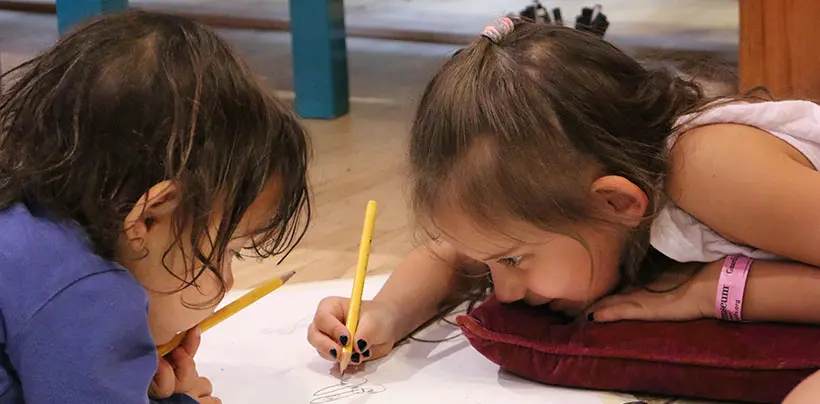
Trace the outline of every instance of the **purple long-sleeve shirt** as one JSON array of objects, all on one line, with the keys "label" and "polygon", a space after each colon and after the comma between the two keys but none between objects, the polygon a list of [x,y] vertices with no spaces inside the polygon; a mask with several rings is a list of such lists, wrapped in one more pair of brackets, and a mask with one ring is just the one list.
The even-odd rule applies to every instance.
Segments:
[{"label": "purple long-sleeve shirt", "polygon": [[[22,203],[0,211],[0,349],[0,404],[92,403],[149,404],[147,390],[157,367],[157,354],[148,326],[146,292],[124,267],[93,254],[80,228],[66,224],[58,224],[44,216],[33,215]],[[154,403],[197,403],[191,397],[181,395]]]}]

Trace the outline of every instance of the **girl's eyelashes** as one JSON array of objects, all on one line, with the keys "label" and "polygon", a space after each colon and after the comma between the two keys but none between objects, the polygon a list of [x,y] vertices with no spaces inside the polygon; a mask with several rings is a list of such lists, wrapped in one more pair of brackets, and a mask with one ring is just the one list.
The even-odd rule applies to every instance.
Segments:
[{"label": "girl's eyelashes", "polygon": [[514,257],[508,257],[499,259],[498,262],[504,265],[511,267],[515,267],[519,265],[522,259],[522,256],[518,256]]},{"label": "girl's eyelashes", "polygon": [[240,261],[244,260],[244,258],[239,251],[231,250],[231,253],[234,259]]}]

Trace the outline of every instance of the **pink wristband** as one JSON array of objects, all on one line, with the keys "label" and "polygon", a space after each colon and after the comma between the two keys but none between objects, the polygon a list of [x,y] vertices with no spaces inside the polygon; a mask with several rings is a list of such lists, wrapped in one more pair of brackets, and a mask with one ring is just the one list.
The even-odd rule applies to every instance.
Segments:
[{"label": "pink wristband", "polygon": [[744,256],[736,255],[726,257],[722,269],[717,290],[716,301],[716,312],[717,318],[728,321],[742,321],[742,308],[746,282],[749,270],[753,261],[752,259]]}]

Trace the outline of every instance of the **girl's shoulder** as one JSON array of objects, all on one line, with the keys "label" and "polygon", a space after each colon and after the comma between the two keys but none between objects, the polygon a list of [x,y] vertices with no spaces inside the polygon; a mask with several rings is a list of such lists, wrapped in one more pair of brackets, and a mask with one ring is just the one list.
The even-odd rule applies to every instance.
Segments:
[{"label": "girl's shoulder", "polygon": [[778,160],[785,156],[790,160],[812,169],[820,168],[820,105],[807,101],[794,100],[771,102],[735,102],[709,106],[701,111],[681,117],[678,121],[676,131],[668,138],[668,148],[670,156],[670,182],[673,188],[667,190],[675,194],[674,184],[680,176],[702,175],[704,171],[719,170],[722,165],[733,165],[751,159],[761,166],[772,160]]},{"label": "girl's shoulder", "polygon": [[[820,180],[816,170],[820,165],[820,106],[804,101],[784,101],[780,102],[738,103],[720,105],[696,115],[683,118],[681,131],[670,143],[669,174],[664,185],[676,213],[686,217],[703,248],[703,235],[715,236],[738,246],[748,246],[803,262],[820,262],[816,247],[820,240],[816,231],[820,224],[820,216],[816,215],[817,198]],[[660,221],[652,224],[654,232],[679,224]]]},{"label": "girl's shoulder", "polygon": [[724,100],[718,99],[706,105],[695,112],[680,117],[677,122],[681,130],[685,130],[706,124],[719,123],[740,123],[763,128],[784,126],[797,129],[806,124],[817,124],[820,120],[820,105],[810,101],[800,100],[764,101]]},{"label": "girl's shoulder", "polygon": [[751,148],[761,148],[778,153],[784,153],[798,160],[807,161],[811,167],[820,167],[820,105],[809,101],[791,100],[787,101],[755,102],[734,102],[708,106],[701,111],[678,118],[676,132],[668,138],[669,148],[673,161],[691,153],[706,154],[709,149],[722,153],[744,150]]},{"label": "girl's shoulder", "polygon": [[[145,300],[145,291],[126,272],[124,268],[95,254],[77,226],[56,222],[47,217],[35,214],[24,204],[19,203],[0,210],[0,254],[0,312],[4,317],[7,330],[22,329],[29,320],[47,304],[67,289],[86,280],[97,282],[102,279],[113,279],[117,287],[101,288],[95,299],[109,293],[129,296]],[[93,277],[111,272],[114,276]],[[94,303],[77,301],[78,305]],[[80,309],[76,307],[67,310]]]}]

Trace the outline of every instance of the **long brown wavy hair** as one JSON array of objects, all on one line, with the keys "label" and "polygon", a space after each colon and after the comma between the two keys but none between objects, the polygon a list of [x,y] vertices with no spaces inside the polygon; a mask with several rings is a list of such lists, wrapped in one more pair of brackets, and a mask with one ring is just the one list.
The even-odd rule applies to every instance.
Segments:
[{"label": "long brown wavy hair", "polygon": [[[575,224],[606,221],[596,214],[588,196],[588,172],[625,177],[646,193],[649,203],[645,220],[631,231],[622,255],[621,275],[624,285],[646,286],[671,262],[649,247],[649,225],[666,201],[664,184],[669,168],[667,138],[677,130],[677,122],[682,116],[702,110],[710,101],[693,80],[686,80],[667,69],[649,69],[606,41],[587,33],[554,25],[517,21],[512,32],[495,42],[483,36],[451,57],[429,82],[420,101],[411,132],[409,151],[412,182],[412,207],[424,235],[436,237],[436,215],[443,205],[457,206],[483,227],[503,232],[503,224],[521,220],[546,230],[572,237],[586,245],[573,230]],[[480,297],[492,286],[486,281],[474,283],[465,296]]]}]

